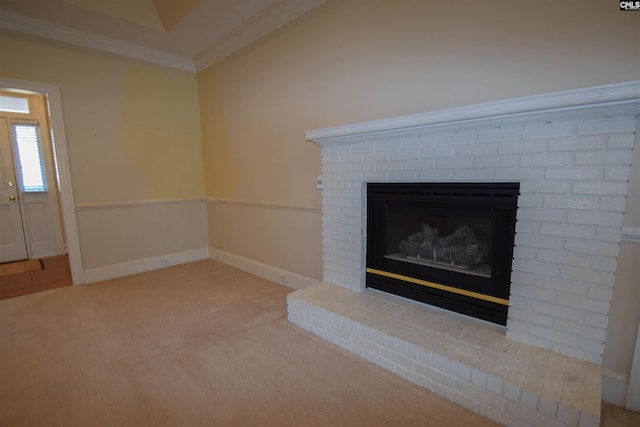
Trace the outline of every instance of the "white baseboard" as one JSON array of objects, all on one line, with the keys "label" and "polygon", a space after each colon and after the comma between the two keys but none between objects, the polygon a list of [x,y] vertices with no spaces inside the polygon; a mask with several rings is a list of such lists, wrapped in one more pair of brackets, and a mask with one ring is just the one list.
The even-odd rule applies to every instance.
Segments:
[{"label": "white baseboard", "polygon": [[85,270],[84,275],[86,284],[93,283],[153,270],[175,265],[196,261],[209,258],[209,251],[207,247],[180,252],[149,258],[122,263]]},{"label": "white baseboard", "polygon": [[239,269],[280,284],[295,290],[301,289],[314,284],[318,283],[318,280],[310,278],[285,270],[237,255],[220,250],[216,248],[210,247],[209,250],[210,258]]},{"label": "white baseboard", "polygon": [[628,378],[624,375],[618,373],[607,369],[602,369],[602,400],[611,404],[622,407],[625,407],[625,401],[628,384]]}]

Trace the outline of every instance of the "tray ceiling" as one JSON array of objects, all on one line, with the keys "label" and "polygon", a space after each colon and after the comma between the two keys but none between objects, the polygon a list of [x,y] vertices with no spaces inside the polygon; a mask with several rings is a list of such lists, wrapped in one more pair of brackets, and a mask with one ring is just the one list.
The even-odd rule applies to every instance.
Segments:
[{"label": "tray ceiling", "polygon": [[197,71],[205,68],[321,4],[324,0],[90,0],[0,0],[0,29],[15,31],[138,58],[191,71]]}]

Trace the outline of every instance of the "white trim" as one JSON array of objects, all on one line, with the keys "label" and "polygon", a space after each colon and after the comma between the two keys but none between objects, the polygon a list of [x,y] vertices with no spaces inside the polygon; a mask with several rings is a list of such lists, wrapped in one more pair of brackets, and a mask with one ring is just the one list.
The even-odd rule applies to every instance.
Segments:
[{"label": "white trim", "polygon": [[195,57],[195,65],[198,72],[213,65],[217,62],[230,55],[307,12],[323,3],[326,0],[281,0],[257,15],[243,25],[239,27],[204,51]]},{"label": "white trim", "polygon": [[0,88],[27,90],[47,95],[51,118],[51,125],[55,138],[54,142],[56,151],[58,165],[60,193],[60,205],[68,250],[73,285],[83,284],[85,279],[82,258],[74,201],[68,149],[64,124],[63,113],[60,90],[57,85],[46,84],[5,78],[0,78]]},{"label": "white trim", "polygon": [[622,230],[622,241],[631,243],[640,244],[640,227],[623,227]]},{"label": "white trim", "polygon": [[145,200],[118,202],[102,203],[104,202],[88,203],[80,203],[75,206],[77,212],[86,211],[113,209],[149,207],[170,204],[197,203],[204,203],[206,199],[200,198],[195,199],[187,199]]},{"label": "white trim", "polygon": [[212,204],[226,205],[235,206],[255,208],[275,210],[284,211],[304,213],[315,214],[321,214],[322,211],[321,208],[313,208],[299,207],[287,205],[273,204],[268,204],[245,202],[238,202],[225,199],[211,198],[207,198],[205,202]]},{"label": "white trim", "polygon": [[144,272],[205,259],[209,258],[209,252],[207,247],[174,253],[127,262],[85,270],[85,279],[86,283],[93,283]]},{"label": "white trim", "polygon": [[312,285],[318,283],[318,279],[312,279],[308,277],[272,266],[250,259],[238,255],[232,254],[216,248],[210,247],[209,250],[210,258],[228,265],[266,279],[280,284],[295,290],[301,289]]},{"label": "white trim", "polygon": [[427,130],[449,131],[471,128],[501,126],[523,123],[554,121],[570,118],[592,117],[616,114],[636,114],[640,112],[640,80],[622,83],[544,94],[442,110],[421,114],[405,116],[305,132],[306,139],[313,141],[322,146],[342,143],[364,137],[384,137],[393,132],[396,136],[402,134],[418,134]]},{"label": "white trim", "polygon": [[636,339],[634,352],[627,390],[624,406],[626,408],[635,411],[640,411],[640,329],[639,327]]},{"label": "white trim", "polygon": [[192,59],[151,49],[146,48],[130,43],[86,32],[28,17],[14,13],[0,10],[0,28],[13,31],[32,35],[88,48],[112,53],[194,73],[196,72],[195,64]]},{"label": "white trim", "polygon": [[602,368],[602,400],[617,406],[624,406],[628,383],[628,377],[620,373]]}]

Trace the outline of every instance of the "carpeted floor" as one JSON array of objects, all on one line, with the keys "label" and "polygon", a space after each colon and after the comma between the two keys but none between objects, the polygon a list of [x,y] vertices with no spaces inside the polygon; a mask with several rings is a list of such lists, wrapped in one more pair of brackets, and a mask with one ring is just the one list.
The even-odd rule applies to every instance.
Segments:
[{"label": "carpeted floor", "polygon": [[286,320],[286,295],[289,289],[212,261],[206,260],[87,286],[62,288],[0,301],[0,426],[373,426],[489,426],[495,424],[301,330]]},{"label": "carpeted floor", "polygon": [[488,426],[494,424],[317,338],[286,321],[286,294],[291,290],[212,261],[202,261],[92,285],[63,288],[0,301],[0,425],[5,426],[323,426]]}]

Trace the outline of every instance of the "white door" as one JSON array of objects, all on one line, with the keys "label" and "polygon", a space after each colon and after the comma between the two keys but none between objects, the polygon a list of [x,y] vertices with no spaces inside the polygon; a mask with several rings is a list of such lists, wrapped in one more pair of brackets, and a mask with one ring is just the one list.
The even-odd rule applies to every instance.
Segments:
[{"label": "white door", "polygon": [[11,124],[16,165],[20,196],[20,204],[29,258],[39,258],[60,255],[65,252],[62,235],[61,223],[59,213],[56,176],[54,172],[52,151],[48,142],[48,127],[45,120],[39,121],[26,121],[18,119],[12,119]]},{"label": "white door", "polygon": [[18,186],[15,175],[9,124],[6,118],[0,117],[0,263],[24,259],[28,258],[26,243],[19,199]]},{"label": "white door", "polygon": [[7,177],[0,181],[2,189],[10,193],[5,196],[0,192],[0,208],[7,199],[5,213],[0,213],[0,246],[4,241],[6,246],[1,246],[0,263],[20,259],[30,259],[41,258],[64,254],[65,248],[58,202],[58,189],[55,171],[55,163],[50,136],[49,120],[45,97],[37,94],[21,94],[0,90],[0,138],[2,138],[4,173]]}]

